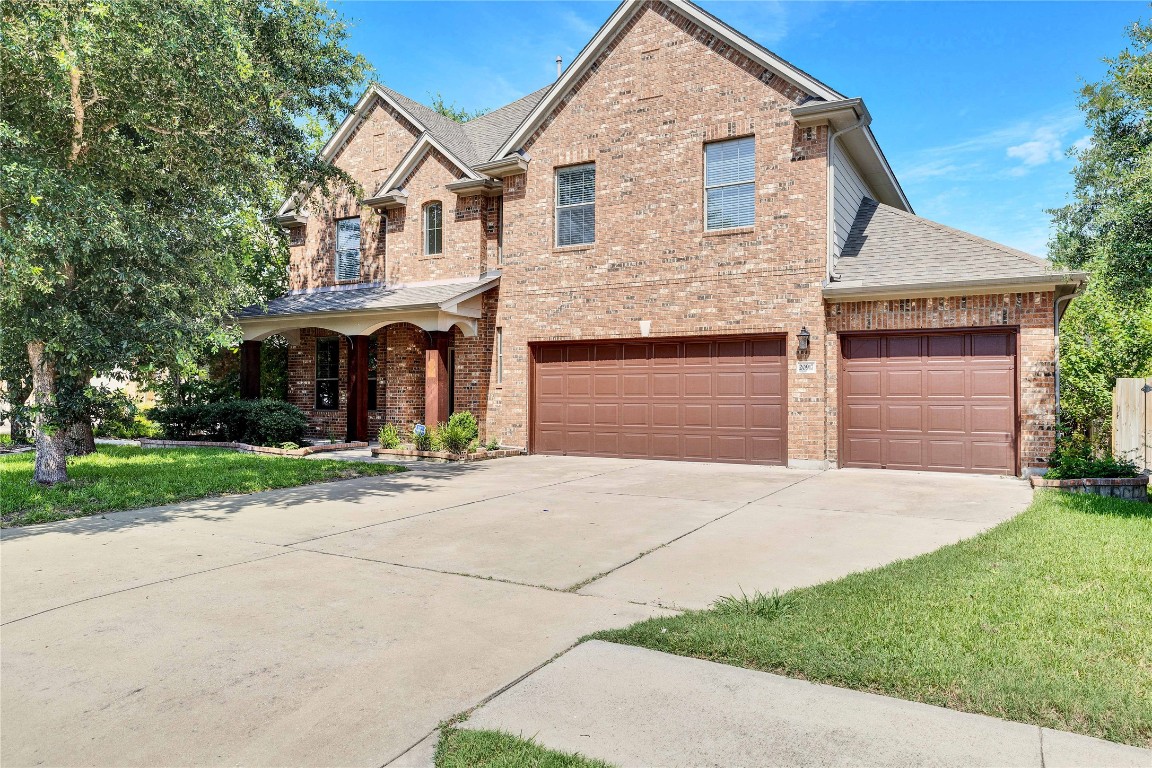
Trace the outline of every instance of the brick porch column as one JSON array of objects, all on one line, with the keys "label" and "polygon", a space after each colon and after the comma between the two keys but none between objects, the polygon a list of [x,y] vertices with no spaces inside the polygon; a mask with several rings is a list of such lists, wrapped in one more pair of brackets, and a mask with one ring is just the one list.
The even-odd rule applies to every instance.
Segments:
[{"label": "brick porch column", "polygon": [[347,441],[368,441],[368,372],[369,346],[373,340],[371,336],[349,336],[348,378],[349,386],[347,405]]},{"label": "brick porch column", "polygon": [[240,349],[240,398],[245,399],[259,399],[261,394],[260,387],[261,350],[262,342],[257,340],[250,340],[241,342]]},{"label": "brick porch column", "polygon": [[449,333],[440,331],[428,331],[429,342],[426,352],[425,381],[425,423],[430,428],[448,420],[449,392],[449,377],[447,365],[449,338]]}]

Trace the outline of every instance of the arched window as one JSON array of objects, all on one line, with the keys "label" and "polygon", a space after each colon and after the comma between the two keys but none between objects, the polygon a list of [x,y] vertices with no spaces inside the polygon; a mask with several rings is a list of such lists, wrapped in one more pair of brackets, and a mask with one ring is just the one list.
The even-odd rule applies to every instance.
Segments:
[{"label": "arched window", "polygon": [[432,202],[425,206],[424,213],[424,255],[433,255],[442,253],[442,241],[443,219],[442,204],[438,202]]}]

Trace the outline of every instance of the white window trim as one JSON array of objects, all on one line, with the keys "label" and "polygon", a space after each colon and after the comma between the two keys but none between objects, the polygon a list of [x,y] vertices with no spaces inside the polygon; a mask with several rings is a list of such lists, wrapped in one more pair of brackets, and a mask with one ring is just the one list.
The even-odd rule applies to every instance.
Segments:
[{"label": "white window trim", "polygon": [[[719,232],[734,229],[747,229],[755,224],[756,197],[755,192],[756,179],[755,156],[755,135],[751,136],[739,136],[705,143],[703,153],[704,173],[703,177],[704,227],[704,232]],[[753,142],[753,171],[751,180],[709,185],[707,181],[707,146],[715,144],[720,144],[729,141],[735,141],[750,138]],[[750,185],[753,189],[753,224],[749,225],[745,224],[723,227],[709,228],[708,223],[709,219],[708,202],[708,190],[740,186]]]},{"label": "white window trim", "polygon": [[495,334],[496,370],[496,384],[503,384],[503,370],[504,366],[503,353],[503,331],[502,327],[495,327]]},{"label": "white window trim", "polygon": [[[337,234],[335,240],[335,274],[336,282],[354,282],[361,281],[363,256],[363,222],[360,216],[350,216],[336,219]],[[353,249],[339,249],[339,222],[356,220],[358,224],[358,234],[356,254],[356,278],[342,278],[342,261]]]},{"label": "white window trim", "polygon": [[594,162],[571,165],[554,168],[554,243],[556,248],[573,248],[594,245],[596,241],[595,224],[593,228],[593,236],[591,240],[578,243],[560,244],[560,218],[559,211],[563,209],[570,209],[591,206],[595,217],[596,194],[594,182],[593,191],[593,199],[591,203],[582,203],[563,205],[559,204],[559,179],[562,172],[571,171],[592,167],[595,171],[596,163]]},{"label": "white window trim", "polygon": [[[443,203],[440,201],[431,201],[424,206],[422,226],[424,246],[423,250],[425,256],[443,255],[444,218],[443,211]],[[434,252],[430,250],[429,225],[428,219],[430,212],[433,207],[439,207],[440,211],[440,220],[438,229],[439,233],[440,249]]]}]

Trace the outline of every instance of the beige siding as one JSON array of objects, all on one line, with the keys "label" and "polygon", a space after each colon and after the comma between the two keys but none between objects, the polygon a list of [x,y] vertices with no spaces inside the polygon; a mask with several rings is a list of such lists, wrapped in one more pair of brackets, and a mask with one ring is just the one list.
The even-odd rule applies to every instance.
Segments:
[{"label": "beige siding", "polygon": [[834,145],[832,160],[834,175],[834,202],[833,206],[834,246],[834,254],[838,257],[849,233],[862,199],[867,196],[875,199],[875,196],[859,174],[839,143]]}]

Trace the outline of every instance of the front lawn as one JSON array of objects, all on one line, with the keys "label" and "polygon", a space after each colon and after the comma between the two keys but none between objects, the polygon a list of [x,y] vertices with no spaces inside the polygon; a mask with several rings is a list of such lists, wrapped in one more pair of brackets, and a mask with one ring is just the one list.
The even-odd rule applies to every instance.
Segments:
[{"label": "front lawn", "polygon": [[239,494],[333,480],[392,473],[405,470],[402,466],[379,463],[315,460],[242,453],[218,449],[143,449],[134,447],[101,445],[95,454],[68,459],[69,482],[45,488],[32,482],[34,454],[26,453],[0,456],[0,521],[4,527],[43,522],[107,512],[147,507],[224,494]]},{"label": "front lawn", "polygon": [[1041,492],[1027,512],[973,539],[909,560],[773,598],[729,601],[710,610],[645,621],[628,628],[597,633],[595,638],[746,667],[1084,734],[1143,747],[1152,747],[1152,505],[1051,491]]},{"label": "front lawn", "polygon": [[577,755],[550,750],[542,747],[534,742],[496,731],[468,730],[447,727],[442,730],[435,754],[435,768],[610,768],[609,764]]}]

